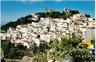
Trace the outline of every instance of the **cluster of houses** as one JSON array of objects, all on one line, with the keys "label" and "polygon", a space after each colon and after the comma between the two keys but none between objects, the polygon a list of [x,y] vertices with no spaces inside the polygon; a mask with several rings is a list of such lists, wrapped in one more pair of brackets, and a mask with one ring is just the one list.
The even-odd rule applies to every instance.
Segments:
[{"label": "cluster of houses", "polygon": [[[33,44],[35,43],[38,47],[41,41],[49,42],[54,39],[57,38],[58,38],[62,35],[66,35],[70,33],[71,34],[80,35],[82,36],[82,40],[84,41],[88,41],[95,40],[95,19],[91,17],[86,17],[85,14],[76,14],[71,17],[66,19],[60,18],[43,18],[41,17],[39,22],[33,22],[29,24],[21,25],[19,25],[15,28],[11,28],[10,26],[6,33],[1,33],[0,35],[2,40],[11,40],[12,43],[17,44],[22,44],[28,48],[30,48],[32,45]],[[36,19],[37,18],[36,16],[36,15],[32,15],[35,17],[33,20],[38,20]]]}]

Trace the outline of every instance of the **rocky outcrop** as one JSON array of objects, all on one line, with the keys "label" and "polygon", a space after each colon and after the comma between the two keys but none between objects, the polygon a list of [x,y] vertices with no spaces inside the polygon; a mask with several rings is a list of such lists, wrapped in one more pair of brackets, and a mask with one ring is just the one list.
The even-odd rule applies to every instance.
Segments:
[{"label": "rocky outcrop", "polygon": [[24,56],[21,60],[20,62],[36,62],[36,58],[34,57]]}]

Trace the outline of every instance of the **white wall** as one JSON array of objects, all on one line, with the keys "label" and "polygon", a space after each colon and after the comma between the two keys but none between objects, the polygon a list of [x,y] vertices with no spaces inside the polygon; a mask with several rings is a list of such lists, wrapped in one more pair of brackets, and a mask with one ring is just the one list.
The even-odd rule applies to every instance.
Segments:
[{"label": "white wall", "polygon": [[82,41],[88,41],[95,40],[95,29],[86,29],[85,33],[84,34],[84,40]]}]

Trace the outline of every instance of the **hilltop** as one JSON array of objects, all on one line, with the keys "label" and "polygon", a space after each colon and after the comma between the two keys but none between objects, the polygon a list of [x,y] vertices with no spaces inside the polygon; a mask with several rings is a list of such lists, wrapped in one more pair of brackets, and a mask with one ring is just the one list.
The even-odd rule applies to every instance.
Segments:
[{"label": "hilltop", "polygon": [[[38,17],[40,18],[36,21],[32,20],[33,17],[34,19],[34,15],[29,15],[22,17],[18,18],[16,21],[12,22],[10,22],[6,24],[1,27],[1,30],[8,31],[6,30],[10,27],[16,28],[17,25],[21,25],[26,24],[33,22],[39,22],[39,21],[41,17],[46,18],[48,17],[53,18],[61,18],[65,19],[69,18],[75,14],[79,14],[79,11],[75,10],[66,9],[62,11],[51,10],[47,10],[44,12],[39,12],[34,14],[39,15]],[[88,16],[90,16],[89,14]]]}]

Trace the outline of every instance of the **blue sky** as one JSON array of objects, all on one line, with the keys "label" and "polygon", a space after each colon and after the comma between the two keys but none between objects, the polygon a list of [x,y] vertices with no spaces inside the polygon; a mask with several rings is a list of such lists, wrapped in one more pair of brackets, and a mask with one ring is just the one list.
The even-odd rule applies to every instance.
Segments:
[{"label": "blue sky", "polygon": [[16,21],[16,19],[21,18],[19,17],[25,16],[29,14],[35,13],[36,12],[40,12],[44,11],[44,8],[47,7],[51,9],[62,10],[65,8],[77,10],[81,12],[82,13],[86,13],[92,16],[93,17],[95,17],[95,5],[94,1],[59,1],[61,0],[55,1],[28,1],[25,0],[21,1],[1,1],[1,7],[0,5],[1,9],[1,25],[5,24],[11,21]]}]

